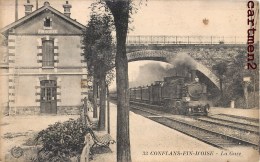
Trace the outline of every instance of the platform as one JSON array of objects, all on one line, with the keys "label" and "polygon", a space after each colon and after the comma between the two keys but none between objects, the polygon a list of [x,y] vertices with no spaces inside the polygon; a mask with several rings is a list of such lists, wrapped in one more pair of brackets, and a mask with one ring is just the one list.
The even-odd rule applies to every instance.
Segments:
[{"label": "platform", "polygon": [[[179,162],[188,162],[188,161],[201,162],[205,161],[210,162],[215,162],[216,160],[225,162],[228,160],[239,162],[248,161],[248,158],[253,156],[258,157],[258,152],[250,148],[240,148],[232,149],[233,152],[241,153],[242,156],[229,155],[225,156],[220,154],[224,151],[219,149],[176,131],[150,120],[132,112],[130,112],[130,130],[131,152],[133,162],[168,162],[172,161]],[[116,143],[110,146],[112,153],[99,154],[94,156],[93,162],[107,161],[112,162],[116,161]],[[110,112],[111,116],[111,128],[111,136],[116,140],[116,105],[112,103],[111,104]],[[219,110],[222,114],[224,111],[218,108],[214,108],[212,113],[217,113]],[[248,114],[252,114],[251,110],[247,110]],[[195,155],[196,152],[199,155]],[[210,155],[211,152],[214,155]],[[203,154],[209,154],[207,155],[201,155]],[[191,155],[190,153],[194,153]],[[255,112],[256,110],[252,111]]]}]

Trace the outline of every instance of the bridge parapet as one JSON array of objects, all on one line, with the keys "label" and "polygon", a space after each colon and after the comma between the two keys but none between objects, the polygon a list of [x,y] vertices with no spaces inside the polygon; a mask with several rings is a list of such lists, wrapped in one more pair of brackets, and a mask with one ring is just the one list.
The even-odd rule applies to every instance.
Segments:
[{"label": "bridge parapet", "polygon": [[128,45],[132,44],[130,45],[138,44],[136,45],[145,44],[173,44],[171,45],[178,44],[246,44],[246,42],[247,38],[243,37],[233,36],[226,37],[222,36],[177,36],[157,35],[158,36],[151,35],[131,35],[127,37],[127,41],[126,44]]}]

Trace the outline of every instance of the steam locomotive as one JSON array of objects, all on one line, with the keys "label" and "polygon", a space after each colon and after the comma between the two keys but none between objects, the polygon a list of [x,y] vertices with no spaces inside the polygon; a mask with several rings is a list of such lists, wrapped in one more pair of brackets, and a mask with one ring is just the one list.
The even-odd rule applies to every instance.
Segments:
[{"label": "steam locomotive", "polygon": [[156,81],[155,83],[148,86],[131,88],[129,89],[130,93],[130,101],[147,103],[150,104],[159,105],[163,107],[164,111],[175,114],[190,115],[207,115],[209,111],[210,105],[209,107],[209,102],[207,99],[207,88],[205,84],[201,83],[196,75],[196,70],[184,69],[179,70],[177,69],[174,75],[170,77],[165,77],[163,81]]}]

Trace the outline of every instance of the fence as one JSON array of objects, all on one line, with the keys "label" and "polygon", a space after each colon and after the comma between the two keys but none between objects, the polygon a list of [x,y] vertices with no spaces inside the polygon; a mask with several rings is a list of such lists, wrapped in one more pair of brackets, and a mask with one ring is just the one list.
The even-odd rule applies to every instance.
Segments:
[{"label": "fence", "polygon": [[131,35],[127,37],[127,41],[126,44],[246,44],[247,39],[248,38],[235,36],[231,37],[227,37],[221,36],[223,37],[217,36],[168,36],[164,35],[160,36],[155,36],[135,35]]}]

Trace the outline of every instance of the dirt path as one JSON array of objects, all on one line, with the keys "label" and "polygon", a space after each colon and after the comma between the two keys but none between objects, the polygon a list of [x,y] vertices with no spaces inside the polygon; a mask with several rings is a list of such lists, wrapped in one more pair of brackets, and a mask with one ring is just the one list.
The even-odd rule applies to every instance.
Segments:
[{"label": "dirt path", "polygon": [[[79,117],[76,115],[67,115],[69,116],[64,115],[60,116],[45,115],[43,116],[7,116],[3,117],[0,124],[1,136],[1,157],[5,157],[6,154],[10,154],[10,150],[14,147],[16,146],[20,146],[25,143],[27,139],[31,138],[39,131],[48,127],[48,125],[54,124],[56,122],[62,122],[67,120],[71,118],[75,119]],[[1,161],[3,161],[3,159],[0,160]]]}]

